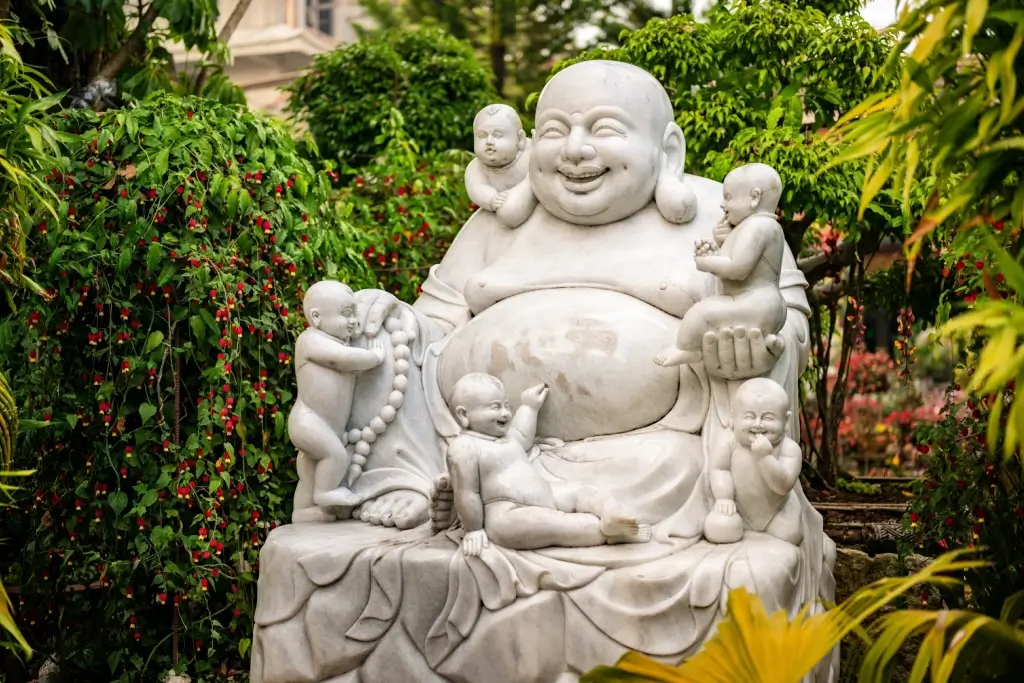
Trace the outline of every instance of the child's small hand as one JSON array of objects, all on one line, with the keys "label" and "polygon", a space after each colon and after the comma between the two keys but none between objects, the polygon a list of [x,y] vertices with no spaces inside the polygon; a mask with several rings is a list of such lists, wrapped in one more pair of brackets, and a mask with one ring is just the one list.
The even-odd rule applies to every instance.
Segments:
[{"label": "child's small hand", "polygon": [[751,443],[751,452],[758,457],[765,457],[772,454],[775,448],[764,434],[757,434],[753,439]]},{"label": "child's small hand", "polygon": [[507,199],[509,193],[508,190],[501,192],[496,196],[492,202],[492,211],[496,212],[502,207],[504,203]]},{"label": "child's small hand", "polygon": [[521,396],[521,401],[523,405],[538,411],[545,401],[550,389],[544,384],[540,384],[524,391]]},{"label": "child's small hand", "polygon": [[725,239],[731,231],[733,227],[724,216],[713,229],[713,236],[717,247],[724,243]]},{"label": "child's small hand", "polygon": [[698,257],[712,255],[719,251],[719,247],[712,240],[702,239],[695,242],[695,257]]},{"label": "child's small hand", "polygon": [[386,354],[383,340],[379,337],[374,337],[369,340],[368,345],[369,350],[371,350],[377,359],[378,364],[383,363],[386,356]]},{"label": "child's small hand", "polygon": [[483,529],[466,533],[462,541],[462,550],[464,554],[470,557],[478,557],[490,544],[485,531]]}]

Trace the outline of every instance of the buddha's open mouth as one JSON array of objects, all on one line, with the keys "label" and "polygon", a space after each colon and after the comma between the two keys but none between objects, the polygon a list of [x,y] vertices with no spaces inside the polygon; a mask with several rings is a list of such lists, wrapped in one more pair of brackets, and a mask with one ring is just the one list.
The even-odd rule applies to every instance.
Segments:
[{"label": "buddha's open mouth", "polygon": [[567,189],[576,192],[585,192],[591,190],[611,169],[607,167],[602,168],[594,167],[580,167],[578,168],[562,168],[558,169],[558,173],[563,176]]}]

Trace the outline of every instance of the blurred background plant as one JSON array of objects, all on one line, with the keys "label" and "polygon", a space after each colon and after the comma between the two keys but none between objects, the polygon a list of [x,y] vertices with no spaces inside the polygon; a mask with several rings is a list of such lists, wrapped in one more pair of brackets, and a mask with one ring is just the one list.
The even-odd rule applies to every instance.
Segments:
[{"label": "blurred background plant", "polygon": [[387,150],[388,135],[380,133],[393,109],[402,112],[404,134],[416,142],[421,153],[442,152],[451,149],[471,149],[473,119],[482,106],[499,101],[491,83],[492,74],[475,59],[471,46],[438,29],[417,31],[396,29],[370,35],[365,40],[319,55],[310,70],[286,88],[290,94],[287,111],[308,127],[322,156],[330,160],[341,160],[349,166],[361,166],[372,162],[375,156]]}]

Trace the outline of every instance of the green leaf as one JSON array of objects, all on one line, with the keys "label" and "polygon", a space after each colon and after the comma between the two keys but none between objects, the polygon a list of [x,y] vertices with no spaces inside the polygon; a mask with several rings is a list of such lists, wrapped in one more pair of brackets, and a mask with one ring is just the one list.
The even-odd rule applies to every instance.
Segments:
[{"label": "green leaf", "polygon": [[200,345],[204,345],[206,340],[206,328],[201,317],[194,315],[190,317],[190,326]]},{"label": "green leaf", "polygon": [[149,403],[144,403],[139,406],[139,413],[142,419],[143,424],[145,424],[157,413],[157,408]]},{"label": "green leaf", "polygon": [[117,268],[118,274],[123,274],[131,264],[133,259],[133,252],[130,248],[125,248],[120,252]]},{"label": "green leaf", "polygon": [[160,551],[166,548],[174,536],[174,532],[170,527],[164,526],[155,526],[150,533],[150,541],[153,545],[156,551]]},{"label": "green leaf", "polygon": [[146,341],[143,353],[147,354],[154,349],[161,345],[164,339],[164,334],[162,331],[156,330],[149,335]]},{"label": "green leaf", "polygon": [[165,146],[157,153],[154,165],[154,174],[159,178],[165,178],[167,173],[169,162],[169,157],[170,147]]},{"label": "green leaf", "polygon": [[155,272],[163,257],[163,249],[159,243],[151,243],[147,251],[146,259],[147,269],[152,272]]},{"label": "green leaf", "polygon": [[145,509],[157,502],[158,498],[158,494],[156,490],[152,489],[148,489],[145,493],[138,504],[140,508]]},{"label": "green leaf", "polygon": [[251,648],[251,640],[248,638],[243,638],[239,641],[238,648],[239,656],[244,659]]},{"label": "green leaf", "polygon": [[63,256],[67,250],[67,246],[61,246],[54,250],[50,257],[48,261],[48,265],[52,268],[56,266],[61,260]]},{"label": "green leaf", "polygon": [[65,417],[70,426],[73,428],[77,425],[78,419],[78,415],[74,414],[67,414]]},{"label": "green leaf", "polygon": [[111,494],[110,494],[108,502],[115,515],[120,516],[121,512],[126,508],[128,501],[127,496],[124,491],[119,490]]}]

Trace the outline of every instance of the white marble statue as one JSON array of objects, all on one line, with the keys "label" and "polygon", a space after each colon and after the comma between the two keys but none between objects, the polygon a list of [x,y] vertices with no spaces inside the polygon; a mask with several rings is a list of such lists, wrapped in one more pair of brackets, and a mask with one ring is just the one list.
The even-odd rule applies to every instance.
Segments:
[{"label": "white marble statue", "polygon": [[452,403],[454,413],[464,431],[452,441],[446,456],[452,481],[455,509],[466,531],[461,547],[467,555],[478,556],[492,542],[507,549],[528,550],[555,546],[568,547],[647,542],[651,537],[650,525],[641,524],[611,497],[591,487],[572,482],[547,483],[531,466],[526,452],[534,446],[538,414],[549,392],[546,386],[538,385],[523,392],[520,406],[513,416],[509,408],[507,392],[499,379],[483,373],[472,373],[458,380],[453,390]]},{"label": "white marble statue", "polygon": [[[568,67],[551,78],[538,99],[527,181],[538,204],[514,227],[498,214],[482,208],[467,221],[411,307],[376,289],[356,292],[363,329],[360,347],[381,336],[386,357],[378,367],[358,373],[348,430],[362,435],[391,399],[400,367],[404,372],[401,407],[371,445],[361,475],[347,487],[349,504],[335,509],[339,522],[284,525],[271,533],[261,552],[251,675],[253,683],[571,683],[598,664],[612,663],[630,649],[673,661],[698,651],[721,619],[729,590],[742,586],[757,594],[768,610],[790,612],[834,599],[834,546],[823,533],[822,520],[795,483],[783,509],[803,538],[757,528],[788,480],[790,441],[757,462],[762,483],[739,476],[742,457],[758,458],[763,446],[729,453],[735,504],[752,522],[737,543],[717,544],[705,540],[705,521],[717,504],[710,479],[721,472],[720,455],[734,440],[734,404],[740,385],[753,378],[769,378],[782,388],[787,413],[798,415],[798,380],[807,362],[809,336],[806,282],[785,244],[775,285],[786,305],[784,325],[768,332],[742,319],[702,334],[700,362],[661,367],[650,360],[672,344],[688,310],[722,293],[721,279],[697,266],[693,245],[714,238],[721,216],[722,184],[684,173],[685,142],[665,90],[652,75],[618,62],[588,61]],[[497,540],[461,551],[477,523],[460,524],[454,499],[465,489],[446,472],[446,460],[486,441],[478,423],[465,434],[474,397],[463,398],[459,381],[477,372],[496,377],[513,398],[509,412],[541,402],[533,387],[551,387],[536,417],[536,440],[526,456],[532,471],[555,492],[564,486],[600,491],[651,530],[649,542],[572,546],[562,538],[527,544]],[[502,517],[549,518],[549,499],[508,501]],[[837,675],[837,660],[829,657],[805,682],[828,683]],[[521,465],[526,442],[511,449],[476,449],[477,457],[502,455]],[[781,394],[768,392],[750,400],[780,413]],[[790,439],[799,439],[794,419],[783,428]],[[747,502],[760,489],[765,509]]]},{"label": "white marble statue", "polygon": [[478,113],[474,121],[474,150],[476,157],[467,167],[465,174],[465,183],[468,195],[473,203],[485,210],[495,213],[500,221],[508,227],[516,227],[529,217],[537,203],[527,178],[529,165],[529,143],[517,112],[506,104],[488,105]]},{"label": "white marble statue", "polygon": [[762,532],[798,546],[804,540],[800,500],[793,489],[798,485],[802,462],[800,445],[787,435],[792,415],[787,394],[780,385],[771,379],[755,378],[741,384],[732,399],[733,438],[720,443],[711,456],[709,479],[715,503],[705,522],[704,537],[714,543],[734,543],[742,540],[744,528]]},{"label": "white marble statue", "polygon": [[772,167],[762,164],[749,164],[731,171],[724,180],[722,207],[725,213],[721,224],[716,228],[713,240],[701,239],[694,244],[694,259],[697,270],[718,276],[721,283],[721,294],[700,301],[685,314],[679,329],[676,346],[659,354],[655,360],[659,365],[670,366],[701,362],[704,334],[725,328],[744,325],[760,329],[772,345],[776,343],[775,335],[787,321],[787,304],[778,288],[786,240],[775,213],[782,191],[781,179]]},{"label": "white marble statue", "polygon": [[[347,285],[334,281],[320,281],[309,287],[302,304],[308,326],[296,340],[294,359],[298,394],[288,419],[289,436],[293,444],[300,452],[300,482],[295,494],[294,521],[310,521],[335,518],[330,509],[334,506],[350,504],[350,492],[340,487],[347,475],[352,482],[359,474],[348,448],[347,426],[353,403],[357,373],[378,367],[386,356],[381,341],[375,339],[369,349],[353,347],[350,342],[359,335],[360,325],[354,293]],[[313,461],[312,467],[307,469],[307,458]]]}]

